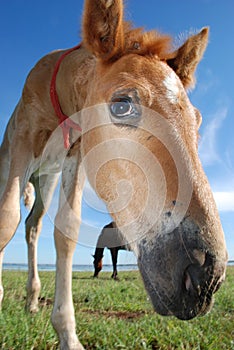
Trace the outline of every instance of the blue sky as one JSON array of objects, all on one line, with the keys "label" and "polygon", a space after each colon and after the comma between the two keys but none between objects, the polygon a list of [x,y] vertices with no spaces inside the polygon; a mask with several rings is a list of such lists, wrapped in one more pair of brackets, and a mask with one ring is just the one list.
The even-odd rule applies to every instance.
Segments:
[{"label": "blue sky", "polygon": [[[234,48],[233,44],[234,30],[233,14],[234,10],[234,0],[180,0],[176,1],[140,0],[126,0],[126,16],[137,26],[142,26],[148,29],[156,29],[169,34],[176,38],[175,43],[179,42],[189,34],[205,26],[210,26],[210,42],[204,57],[197,71],[197,86],[190,94],[191,101],[201,112],[203,116],[203,123],[200,130],[201,136],[199,151],[204,168],[212,187],[219,210],[225,234],[230,259],[234,259],[234,141],[233,133],[234,123],[234,108],[233,99],[234,85],[233,62]],[[49,0],[34,1],[30,0],[1,0],[0,7],[0,45],[1,49],[0,66],[0,141],[10,116],[20,96],[27,74],[40,57],[53,50],[60,48],[68,48],[76,45],[80,40],[81,19],[83,4],[83,0]],[[84,198],[80,243],[74,257],[74,263],[91,264],[92,260],[91,256],[98,235],[102,226],[110,221],[103,205],[94,195],[88,186]],[[44,219],[43,227],[39,243],[39,263],[55,263],[55,252],[53,242],[53,217],[56,206],[55,201]],[[27,214],[26,210],[22,208],[22,223],[19,227],[15,236],[6,249],[5,262],[11,262],[18,263],[27,261],[26,244],[24,238],[24,220]],[[131,253],[121,253],[120,262],[126,264],[136,261]],[[109,252],[106,251],[104,263],[110,263]]]}]

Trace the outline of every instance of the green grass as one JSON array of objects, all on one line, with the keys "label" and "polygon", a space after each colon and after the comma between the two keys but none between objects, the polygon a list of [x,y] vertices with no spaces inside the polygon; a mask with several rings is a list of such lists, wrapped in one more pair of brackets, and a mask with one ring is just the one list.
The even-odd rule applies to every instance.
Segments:
[{"label": "green grass", "polygon": [[[215,305],[210,313],[204,317],[195,319],[188,322],[180,321],[174,318],[165,318],[154,313],[143,286],[138,272],[119,272],[120,281],[116,282],[110,279],[110,273],[101,273],[100,278],[93,280],[90,272],[81,273],[77,272],[73,273],[73,293],[77,324],[77,332],[81,341],[86,349],[110,350],[123,349],[131,350],[158,349],[203,350],[207,349],[212,350],[234,350],[234,268],[229,266],[225,283],[216,296]],[[50,323],[50,316],[52,308],[51,302],[54,294],[54,272],[40,272],[42,287],[41,295],[43,299],[39,313],[35,315],[29,315],[24,311],[26,272],[4,271],[3,278],[5,293],[3,308],[0,318],[0,349],[15,350],[36,350],[58,349],[58,341],[55,333]]]}]

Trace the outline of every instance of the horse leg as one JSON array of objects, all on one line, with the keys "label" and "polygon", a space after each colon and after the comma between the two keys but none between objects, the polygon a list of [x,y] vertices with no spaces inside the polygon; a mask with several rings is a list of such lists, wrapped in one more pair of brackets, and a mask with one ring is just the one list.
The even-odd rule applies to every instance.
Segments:
[{"label": "horse leg", "polygon": [[54,232],[56,252],[57,256],[56,263],[56,277],[55,300],[51,319],[60,341],[60,346],[61,350],[81,350],[83,348],[76,335],[76,327],[73,302],[72,297],[72,260],[78,237],[78,231],[80,224],[82,190],[84,182],[84,174],[78,171],[79,167],[76,154],[76,158],[70,157],[65,159],[60,194],[60,200],[58,212],[55,221],[55,228]]},{"label": "horse leg", "polygon": [[[9,147],[8,138],[6,137],[5,136],[2,144],[0,148],[0,200],[4,192],[9,173]],[[0,311],[2,307],[2,302],[4,294],[4,290],[2,280],[3,256],[4,258],[4,249],[0,250]]]},{"label": "horse leg", "polygon": [[1,310],[2,302],[4,293],[2,281],[2,268],[3,260],[4,250],[0,251],[0,312]]},{"label": "horse leg", "polygon": [[[20,221],[20,198],[24,187],[27,180],[29,164],[32,158],[32,154],[30,153],[30,149],[23,138],[18,137],[14,135],[10,144],[6,134],[0,149],[0,223],[0,270],[2,269],[3,251],[4,248],[14,235]],[[3,297],[3,286],[0,278],[0,305]]]},{"label": "horse leg", "polygon": [[111,248],[110,248],[112,260],[113,268],[113,273],[111,277],[115,280],[117,280],[118,279],[117,274],[118,276],[117,269],[117,263],[118,251],[118,247],[113,247]]},{"label": "horse leg", "polygon": [[4,248],[13,236],[17,228],[20,221],[21,214],[20,213],[20,198],[26,183],[30,174],[28,169],[30,161],[32,158],[30,152],[30,147],[26,144],[24,139],[17,138],[15,137],[10,144],[11,148],[9,152],[11,155],[8,177],[1,199],[0,204],[0,251]]},{"label": "horse leg", "polygon": [[28,250],[28,279],[26,287],[27,292],[26,305],[26,309],[30,312],[38,312],[38,299],[41,287],[41,285],[38,273],[37,260],[37,253],[38,239],[41,231],[42,225],[42,219],[49,207],[54,190],[57,184],[58,175],[56,174],[52,176],[51,175],[33,176],[31,177],[30,182],[34,185],[35,193],[35,201],[32,209],[25,222],[26,228],[26,238]]}]

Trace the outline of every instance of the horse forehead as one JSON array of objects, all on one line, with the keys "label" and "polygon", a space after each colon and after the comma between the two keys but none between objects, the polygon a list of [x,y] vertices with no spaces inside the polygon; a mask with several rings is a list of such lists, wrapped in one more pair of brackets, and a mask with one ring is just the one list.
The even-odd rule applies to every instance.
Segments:
[{"label": "horse forehead", "polygon": [[116,66],[113,66],[108,75],[108,79],[113,81],[115,76],[119,83],[119,78],[122,84],[127,83],[136,84],[136,86],[140,86],[145,88],[146,90],[150,87],[152,94],[154,90],[157,94],[160,93],[169,102],[173,104],[178,104],[181,93],[181,90],[183,90],[182,84],[179,78],[173,70],[164,62],[160,61],[157,57],[153,58],[140,57],[136,55],[128,57],[124,57],[117,62]]}]

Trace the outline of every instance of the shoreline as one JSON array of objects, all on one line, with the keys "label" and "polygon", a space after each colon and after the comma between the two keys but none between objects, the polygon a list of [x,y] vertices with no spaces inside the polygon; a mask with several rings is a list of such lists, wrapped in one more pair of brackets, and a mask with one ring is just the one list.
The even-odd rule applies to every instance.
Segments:
[{"label": "shoreline", "polygon": [[[23,271],[27,271],[28,269],[28,264],[8,263],[3,263],[3,270]],[[75,273],[75,271],[80,272],[89,271],[93,271],[93,265],[87,264],[74,264],[72,269]],[[138,265],[134,264],[118,264],[117,267],[118,267],[118,271],[127,271],[138,270]],[[38,264],[38,270],[41,271],[55,271],[56,269],[56,265],[54,264]],[[113,271],[112,270],[112,266],[113,265],[109,264],[107,265],[103,265],[102,271],[107,272]],[[227,266],[234,266],[234,260],[232,260],[228,262]]]},{"label": "shoreline", "polygon": [[[27,264],[7,263],[3,263],[3,270],[22,271],[26,271],[28,270],[28,266]],[[89,272],[94,270],[94,269],[93,265],[74,264],[72,269],[74,273],[75,271],[80,272],[88,271]],[[127,271],[138,270],[138,266],[134,264],[118,264],[117,267],[118,267],[118,271]],[[38,270],[41,271],[55,271],[56,269],[56,265],[52,264],[38,264]],[[113,269],[111,264],[109,265],[103,265],[102,271],[105,272],[109,272]]]}]

